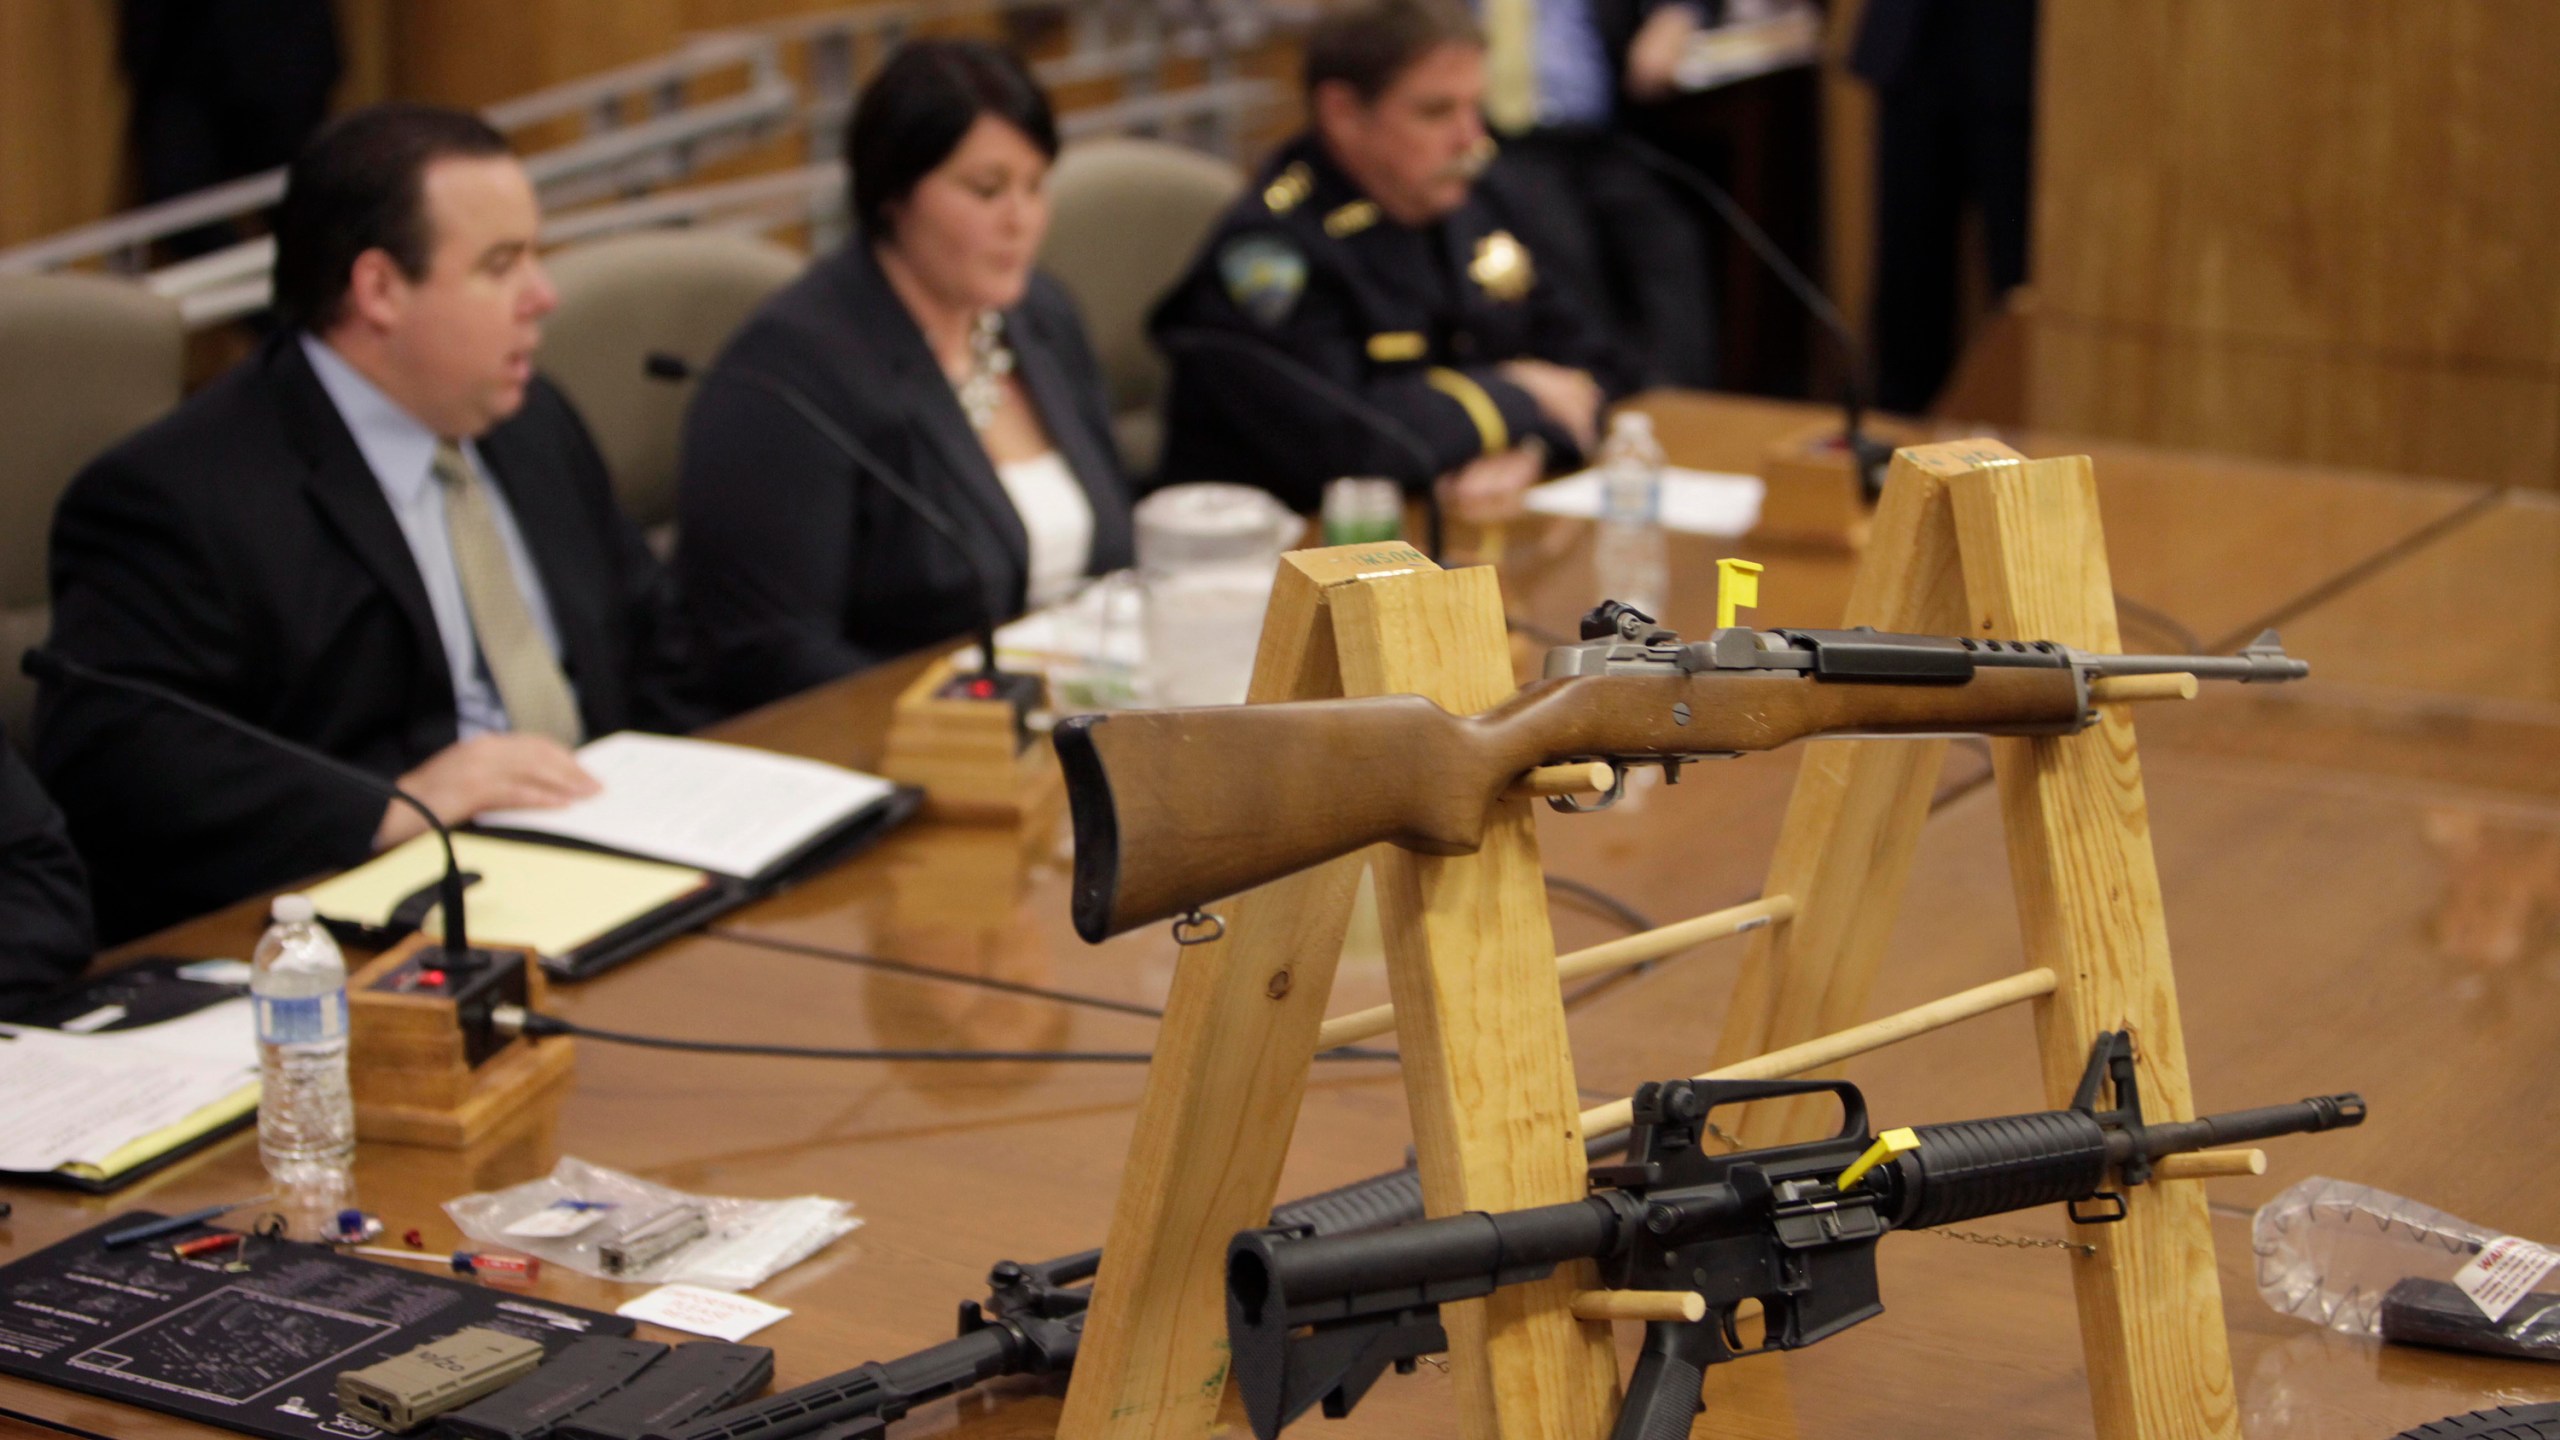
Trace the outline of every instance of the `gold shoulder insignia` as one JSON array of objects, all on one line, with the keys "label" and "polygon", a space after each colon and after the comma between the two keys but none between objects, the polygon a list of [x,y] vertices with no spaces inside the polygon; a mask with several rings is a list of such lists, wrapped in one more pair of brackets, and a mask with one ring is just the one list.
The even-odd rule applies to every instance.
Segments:
[{"label": "gold shoulder insignia", "polygon": [[1381,211],[1372,201],[1358,200],[1341,206],[1326,215],[1323,224],[1328,235],[1337,239],[1347,238],[1369,228],[1377,222]]},{"label": "gold shoulder insignia", "polygon": [[1507,231],[1497,230],[1483,237],[1477,245],[1469,270],[1470,277],[1494,299],[1507,303],[1519,301],[1533,288],[1536,278],[1530,251]]},{"label": "gold shoulder insignia", "polygon": [[1411,331],[1384,332],[1370,336],[1366,343],[1367,354],[1374,363],[1393,363],[1421,360],[1426,355],[1426,342],[1422,333]]},{"label": "gold shoulder insignia", "polygon": [[1312,191],[1314,182],[1312,174],[1305,162],[1295,162],[1288,166],[1265,187],[1262,197],[1267,208],[1274,214],[1285,214],[1304,201]]}]

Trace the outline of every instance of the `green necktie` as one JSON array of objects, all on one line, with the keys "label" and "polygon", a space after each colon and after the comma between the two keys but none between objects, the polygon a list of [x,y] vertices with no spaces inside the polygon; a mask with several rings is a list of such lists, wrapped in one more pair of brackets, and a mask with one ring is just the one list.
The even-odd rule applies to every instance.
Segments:
[{"label": "green necktie", "polygon": [[477,644],[514,731],[547,735],[573,748],[581,741],[582,728],[575,700],[562,669],[542,635],[524,593],[518,585],[498,529],[488,488],[457,443],[445,440],[437,449],[433,469],[443,494],[449,541]]}]

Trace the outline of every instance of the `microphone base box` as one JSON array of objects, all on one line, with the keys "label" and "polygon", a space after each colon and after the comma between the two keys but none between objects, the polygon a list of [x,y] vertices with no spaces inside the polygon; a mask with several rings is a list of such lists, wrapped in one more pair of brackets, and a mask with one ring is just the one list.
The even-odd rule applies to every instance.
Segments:
[{"label": "microphone base box", "polygon": [[446,964],[441,942],[421,933],[385,951],[350,977],[350,1075],[359,1141],[460,1148],[472,1145],[515,1113],[554,1092],[574,1070],[574,1046],[567,1037],[499,1037],[489,1019],[493,1006],[516,1003],[538,1011],[547,999],[548,981],[533,952],[507,947],[480,947],[487,964],[458,974]]},{"label": "microphone base box", "polygon": [[[1765,486],[1759,521],[1749,535],[1755,541],[1837,550],[1860,550],[1866,543],[1873,509],[1864,495],[1855,460],[1844,439],[1840,422],[1834,418],[1781,438],[1766,450],[1759,472]],[[1896,446],[1922,442],[1926,437],[1920,427],[1874,416],[1864,423],[1867,437]]]},{"label": "microphone base box", "polygon": [[[999,693],[983,697],[969,693],[972,676],[957,676],[947,656],[928,665],[901,693],[895,704],[878,772],[894,781],[924,790],[924,815],[934,819],[1046,826],[1064,809],[1065,791],[1054,748],[1041,736],[1026,737],[1020,721],[1023,703],[1045,704],[1046,692],[1036,676],[1008,676]],[[1037,692],[1022,690],[1020,681],[1029,681]]]}]

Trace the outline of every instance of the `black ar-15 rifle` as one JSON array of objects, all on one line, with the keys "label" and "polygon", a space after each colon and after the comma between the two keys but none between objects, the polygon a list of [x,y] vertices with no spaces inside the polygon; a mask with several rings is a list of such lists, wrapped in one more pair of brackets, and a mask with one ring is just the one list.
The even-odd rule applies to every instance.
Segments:
[{"label": "black ar-15 rifle", "polygon": [[1584,643],[1550,650],[1543,676],[1482,715],[1453,716],[1422,696],[1401,695],[1073,716],[1054,731],[1075,823],[1073,920],[1088,942],[1178,914],[1384,840],[1429,855],[1475,851],[1498,799],[1527,769],[1569,761],[1664,766],[1674,780],[1686,760],[1770,749],[1808,737],[2072,734],[2095,722],[2108,685],[2136,676],[2187,674],[2202,680],[2289,682],[2309,672],[2269,631],[2236,656],[2098,655],[2053,643],[1849,631],[1720,629],[1692,643],[1617,602],[1606,602],[1583,620]]},{"label": "black ar-15 rifle", "polygon": [[[989,1273],[990,1298],[960,1304],[958,1337],[895,1360],[869,1363],[690,1423],[649,1440],[873,1440],[914,1407],[1005,1375],[1059,1375],[1070,1370],[1077,1355],[1101,1252],[1097,1249],[1038,1263],[1001,1262]],[[1410,1165],[1275,1207],[1273,1221],[1298,1233],[1329,1235],[1351,1234],[1419,1221],[1424,1213],[1418,1173]],[[1590,1138],[1585,1151],[1595,1157],[1624,1149],[1627,1130]]]},{"label": "black ar-15 rifle", "polygon": [[[1409,1373],[1417,1358],[1447,1348],[1438,1305],[1546,1276],[1563,1260],[1596,1259],[1610,1289],[1696,1292],[1705,1302],[1704,1320],[1650,1322],[1614,1440],[1682,1440],[1700,1410],[1704,1368],[1749,1354],[1803,1347],[1881,1313],[1873,1249],[1888,1230],[1923,1228],[2052,1203],[2068,1203],[2078,1224],[2122,1219],[2124,1188],[2144,1183],[2162,1155],[2362,1123],[2362,1098],[2350,1093],[2180,1122],[2144,1122],[2127,1033],[2101,1035],[2070,1109],[1870,1133],[1864,1099],[1842,1081],[1671,1081],[1639,1090],[1628,1164],[1593,1169],[1594,1195],[1580,1201],[1505,1213],[1474,1212],[1363,1235],[1320,1237],[1290,1226],[1243,1232],[1229,1248],[1229,1330],[1236,1378],[1256,1435],[1268,1440],[1314,1403],[1343,1416],[1390,1366]],[[1708,1114],[1722,1105],[1822,1091],[1839,1096],[1845,1116],[1838,1134],[1827,1140],[1719,1155],[1702,1148]],[[1763,1343],[1745,1350],[1735,1312],[1748,1299],[1764,1307]],[[2114,1109],[2098,1110],[2101,1087],[2112,1083]]]}]

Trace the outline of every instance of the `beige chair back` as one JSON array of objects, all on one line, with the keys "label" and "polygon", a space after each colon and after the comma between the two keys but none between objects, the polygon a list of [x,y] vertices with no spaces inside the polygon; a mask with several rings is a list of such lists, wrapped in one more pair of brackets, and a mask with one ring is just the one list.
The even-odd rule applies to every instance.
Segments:
[{"label": "beige chair back", "polygon": [[1165,370],[1145,331],[1148,312],[1182,275],[1214,221],[1244,186],[1244,174],[1231,164],[1188,148],[1146,139],[1106,137],[1067,147],[1049,179],[1054,218],[1039,263],[1064,284],[1076,300],[1107,383],[1126,462],[1139,474],[1153,469],[1158,449],[1154,419],[1165,381]]},{"label": "beige chair back", "polygon": [[35,688],[19,674],[19,655],[43,639],[50,622],[46,549],[56,502],[74,474],[97,454],[174,406],[183,392],[185,333],[177,305],[133,282],[80,274],[0,276],[0,573],[0,722],[15,743],[26,744]]},{"label": "beige chair back", "polygon": [[800,272],[805,259],[792,249],[759,238],[725,233],[667,230],[618,235],[573,245],[545,258],[561,300],[547,327],[538,365],[575,404],[598,444],[625,512],[663,548],[673,516],[681,417],[692,386],[649,378],[642,369],[647,354],[666,351],[698,367],[707,366],[756,305]]}]

